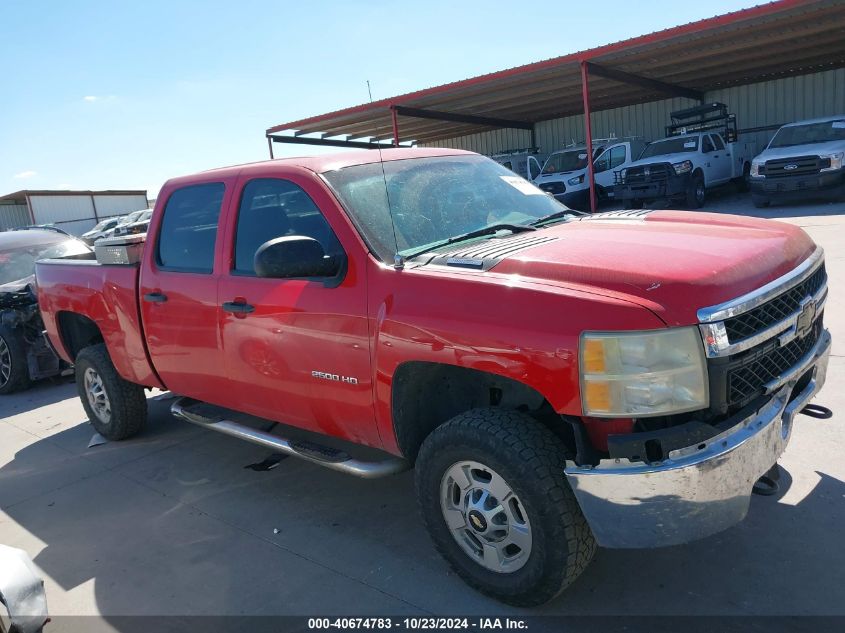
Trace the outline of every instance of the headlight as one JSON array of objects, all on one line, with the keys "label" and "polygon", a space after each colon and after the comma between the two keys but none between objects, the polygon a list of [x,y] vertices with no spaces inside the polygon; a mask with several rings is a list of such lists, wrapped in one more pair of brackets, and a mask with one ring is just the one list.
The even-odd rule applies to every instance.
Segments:
[{"label": "headlight", "polygon": [[616,174],[618,174],[618,181],[624,183],[627,173],[627,168],[617,171]]},{"label": "headlight", "polygon": [[584,332],[580,344],[581,396],[584,415],[596,417],[648,417],[686,412],[705,408],[710,404],[706,365],[702,341],[697,327],[685,327],[663,330],[639,332]]},{"label": "headlight", "polygon": [[567,182],[568,185],[573,186],[580,184],[584,181],[584,175],[582,174],[583,175],[569,179]]},{"label": "headlight", "polygon": [[755,160],[751,163],[749,175],[752,177],[759,177],[760,175],[759,170],[763,163],[762,161],[757,161]]},{"label": "headlight", "polygon": [[688,160],[677,163],[673,163],[673,167],[677,175],[679,175],[690,172],[692,169],[692,162]]},{"label": "headlight", "polygon": [[821,155],[820,158],[824,159],[826,158],[830,160],[830,166],[821,170],[822,171],[826,171],[833,170],[842,169],[843,165],[843,159],[845,159],[845,152],[838,152],[831,154],[825,155]]}]

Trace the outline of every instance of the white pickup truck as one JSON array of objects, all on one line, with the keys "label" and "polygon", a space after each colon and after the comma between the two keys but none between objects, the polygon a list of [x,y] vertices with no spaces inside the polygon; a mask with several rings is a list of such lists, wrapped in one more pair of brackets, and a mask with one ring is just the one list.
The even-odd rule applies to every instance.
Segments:
[{"label": "white pickup truck", "polygon": [[753,204],[758,207],[766,207],[774,200],[803,199],[813,197],[845,200],[845,115],[789,123],[780,128],[764,151],[751,162],[750,183]]},{"label": "white pickup truck", "polygon": [[[552,153],[546,162],[539,177],[535,179],[535,184],[570,208],[585,210],[589,208],[589,181],[587,173],[587,151],[584,145]],[[640,139],[604,139],[593,142],[594,170],[597,195],[599,201],[614,197],[614,170],[626,167],[638,158],[646,144]]]},{"label": "white pickup truck", "polygon": [[622,201],[629,208],[641,208],[644,204],[659,200],[683,200],[689,208],[701,208],[705,202],[707,189],[735,181],[742,186],[747,182],[753,150],[751,144],[737,141],[726,143],[721,134],[716,132],[697,132],[668,137],[648,144],[639,159],[626,168],[616,171],[614,191],[616,199]]}]

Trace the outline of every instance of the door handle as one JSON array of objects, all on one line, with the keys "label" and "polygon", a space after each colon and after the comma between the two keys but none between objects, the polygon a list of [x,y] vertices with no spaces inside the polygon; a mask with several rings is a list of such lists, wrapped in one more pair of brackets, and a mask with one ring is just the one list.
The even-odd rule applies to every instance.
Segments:
[{"label": "door handle", "polygon": [[251,305],[244,302],[226,302],[222,304],[222,308],[226,311],[236,314],[246,314],[251,313],[255,311],[255,307]]},{"label": "door handle", "polygon": [[167,301],[167,296],[162,293],[158,292],[151,292],[153,293],[148,293],[144,295],[144,300],[148,302],[155,303],[161,303]]}]

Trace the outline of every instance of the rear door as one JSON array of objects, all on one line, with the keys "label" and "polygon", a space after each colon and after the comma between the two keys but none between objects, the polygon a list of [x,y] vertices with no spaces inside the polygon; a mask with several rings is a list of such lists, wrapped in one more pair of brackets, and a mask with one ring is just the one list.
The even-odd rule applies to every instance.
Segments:
[{"label": "rear door", "polygon": [[[231,219],[227,240],[228,264],[219,281],[220,333],[230,385],[229,407],[273,420],[363,443],[379,445],[374,417],[366,303],[365,254],[361,248],[344,247],[341,238],[351,241],[348,234],[338,234],[331,226],[350,229],[336,203],[323,184],[296,172],[280,177],[278,169],[266,177],[243,177],[238,184],[236,216]],[[328,255],[347,263],[334,276],[317,278],[277,279],[256,277],[253,262],[256,251],[266,241],[285,235],[308,236],[318,241]],[[247,306],[230,312],[229,306]]]},{"label": "rear door", "polygon": [[161,192],[166,201],[153,229],[156,239],[145,246],[144,262],[140,278],[140,300],[142,319],[152,364],[167,388],[178,394],[220,404],[219,394],[226,389],[225,369],[218,339],[217,281],[219,276],[216,249],[219,221],[235,181],[223,180],[196,184]]},{"label": "rear door", "polygon": [[[707,168],[706,181],[707,186],[722,184],[730,179],[730,159],[724,145],[718,135],[713,135],[707,134],[702,136],[702,150]],[[721,144],[721,150],[718,148]]]},{"label": "rear door", "polygon": [[729,148],[727,148],[720,135],[716,133],[711,135],[715,150],[713,154],[714,165],[716,163],[718,176],[721,182],[727,182],[733,177],[732,162],[732,157]]}]

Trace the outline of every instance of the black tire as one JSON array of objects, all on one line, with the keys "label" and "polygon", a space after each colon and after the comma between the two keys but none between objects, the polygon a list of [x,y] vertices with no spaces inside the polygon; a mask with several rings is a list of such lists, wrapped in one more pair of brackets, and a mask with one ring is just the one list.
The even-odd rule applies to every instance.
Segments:
[{"label": "black tire", "polygon": [[[0,395],[5,395],[28,388],[31,383],[28,366],[25,341],[19,332],[14,329],[4,325],[0,325]],[[9,375],[4,375],[7,371]]]},{"label": "black tire", "polygon": [[[99,434],[111,441],[117,441],[127,439],[137,434],[145,425],[147,414],[147,404],[143,387],[125,380],[119,376],[103,343],[82,349],[77,356],[75,362],[75,373],[78,392],[84,408],[91,423]],[[89,398],[86,386],[86,374],[90,369],[100,379],[100,383],[110,409],[110,414],[105,416],[98,414]]]},{"label": "black tire", "polygon": [[761,196],[752,194],[752,201],[753,205],[757,208],[766,208],[770,206],[771,200],[765,196]]},{"label": "black tire", "polygon": [[[415,478],[419,505],[427,528],[437,550],[469,585],[501,601],[518,606],[533,606],[547,602],[560,593],[582,573],[595,554],[596,542],[564,475],[566,449],[560,439],[530,416],[513,410],[490,408],[472,410],[456,417],[434,430],[424,441],[417,459]],[[510,572],[499,572],[486,568],[465,552],[448,526],[441,505],[442,486],[447,479],[446,473],[460,462],[466,460],[479,462],[501,476],[511,489],[528,521],[532,540],[530,550],[520,568]]]},{"label": "black tire", "polygon": [[703,175],[699,172],[694,172],[690,179],[685,198],[687,207],[691,209],[699,209],[704,205],[706,198],[706,193]]},{"label": "black tire", "polygon": [[742,176],[735,179],[734,181],[737,192],[744,193],[749,190],[750,176],[750,163],[746,162],[743,167],[743,172]]}]

